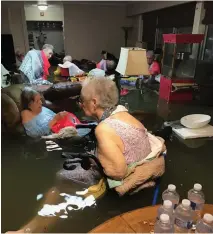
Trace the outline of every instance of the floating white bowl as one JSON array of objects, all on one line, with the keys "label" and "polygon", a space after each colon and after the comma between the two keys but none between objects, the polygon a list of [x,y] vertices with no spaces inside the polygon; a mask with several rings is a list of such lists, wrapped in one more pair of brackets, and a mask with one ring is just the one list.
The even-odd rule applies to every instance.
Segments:
[{"label": "floating white bowl", "polygon": [[188,128],[194,129],[199,128],[201,128],[205,126],[210,122],[211,118],[211,116],[202,114],[191,114],[193,115],[188,115],[183,117],[182,119],[181,117],[181,124]]}]

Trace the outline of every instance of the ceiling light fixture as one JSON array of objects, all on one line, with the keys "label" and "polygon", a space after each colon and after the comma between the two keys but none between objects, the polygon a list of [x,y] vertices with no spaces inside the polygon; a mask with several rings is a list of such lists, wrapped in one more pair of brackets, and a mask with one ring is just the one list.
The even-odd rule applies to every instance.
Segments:
[{"label": "ceiling light fixture", "polygon": [[46,11],[48,7],[49,6],[45,3],[41,3],[37,5],[39,10],[42,11]]}]

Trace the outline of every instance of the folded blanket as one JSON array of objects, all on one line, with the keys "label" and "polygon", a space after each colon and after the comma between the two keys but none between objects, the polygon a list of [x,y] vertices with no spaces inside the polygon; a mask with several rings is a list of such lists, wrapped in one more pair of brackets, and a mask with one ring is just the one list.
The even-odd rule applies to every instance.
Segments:
[{"label": "folded blanket", "polygon": [[165,170],[165,164],[164,157],[160,157],[153,160],[154,161],[147,162],[143,164],[136,167],[133,173],[132,173],[124,179],[122,184],[121,185],[116,187],[115,189],[118,193],[121,196],[128,192],[130,192],[134,193],[146,187],[154,186],[155,184],[154,179],[163,175]]},{"label": "folded blanket", "polygon": [[[126,176],[124,180],[120,181],[113,180],[108,178],[107,180],[109,187],[110,188],[114,188],[123,185],[125,182],[125,180],[130,174],[135,172],[136,167],[144,164],[158,158],[161,154],[161,153],[165,152],[165,148],[164,141],[162,138],[156,137],[153,135],[149,133],[148,134],[151,148],[151,152],[146,158],[142,160],[128,165],[128,171]],[[137,177],[135,177],[136,181],[137,183]]]}]

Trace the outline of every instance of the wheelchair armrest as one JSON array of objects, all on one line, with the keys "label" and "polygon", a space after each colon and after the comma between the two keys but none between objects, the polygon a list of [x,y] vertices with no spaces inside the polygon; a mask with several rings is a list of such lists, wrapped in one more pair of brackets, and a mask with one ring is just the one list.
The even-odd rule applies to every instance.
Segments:
[{"label": "wheelchair armrest", "polygon": [[86,129],[90,128],[88,129],[93,129],[98,125],[94,124],[77,124],[76,127],[76,129],[83,128],[88,128]]},{"label": "wheelchair armrest", "polygon": [[90,124],[94,123],[95,125],[96,122],[92,120],[81,120],[81,123],[84,124]]}]

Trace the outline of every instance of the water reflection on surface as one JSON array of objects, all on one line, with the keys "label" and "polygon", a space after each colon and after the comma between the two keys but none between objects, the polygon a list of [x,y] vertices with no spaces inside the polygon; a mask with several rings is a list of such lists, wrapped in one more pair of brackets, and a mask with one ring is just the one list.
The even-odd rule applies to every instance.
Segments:
[{"label": "water reflection on surface", "polygon": [[[32,142],[23,137],[14,138],[4,135],[2,138],[2,232],[18,229],[36,215],[53,215],[58,212],[58,216],[57,224],[52,228],[44,231],[51,232],[87,232],[101,223],[112,217],[131,210],[145,206],[151,205],[153,194],[153,188],[146,189],[132,196],[127,195],[123,197],[119,197],[114,191],[109,191],[102,197],[96,200],[92,200],[87,203],[83,197],[75,192],[78,191],[84,191],[84,189],[76,189],[71,185],[72,191],[68,193],[66,190],[60,190],[59,194],[62,194],[57,202],[53,203],[45,203],[45,198],[49,190],[56,185],[56,174],[62,167],[64,161],[61,157],[61,151],[46,152],[45,141]],[[186,193],[193,185],[197,181],[203,185],[207,203],[213,203],[213,193],[211,180],[212,174],[213,156],[212,158],[213,146],[212,141],[208,140],[202,140],[194,142],[184,141],[174,136],[172,141],[167,142],[168,154],[166,160],[166,172],[162,179],[160,193],[167,187],[168,183],[174,183],[177,187],[178,191],[183,199],[186,197]],[[194,105],[173,104],[171,105],[159,103],[157,95],[149,92],[141,96],[139,91],[133,91],[122,99],[124,103],[128,102],[131,111],[138,110],[142,110],[151,114],[143,119],[145,126],[149,129],[157,128],[161,126],[164,120],[175,120],[187,114],[198,113],[205,113],[213,116],[212,108],[207,108],[193,104]],[[157,202],[161,202],[160,196]],[[41,216],[41,219],[46,218]]]}]

